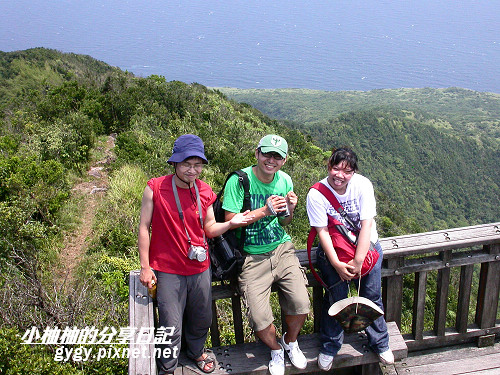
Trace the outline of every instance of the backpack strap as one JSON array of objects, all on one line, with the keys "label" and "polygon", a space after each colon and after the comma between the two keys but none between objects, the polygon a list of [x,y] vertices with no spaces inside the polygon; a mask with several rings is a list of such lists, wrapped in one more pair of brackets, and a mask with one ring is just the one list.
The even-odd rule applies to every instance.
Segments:
[{"label": "backpack strap", "polygon": [[[243,201],[242,212],[246,211],[251,209],[250,192],[250,183],[249,178],[247,173],[241,170],[236,170],[238,171],[233,172],[238,175],[238,179],[241,187],[243,187],[243,194],[244,192]],[[238,245],[239,250],[243,251],[246,235],[246,226],[241,227],[239,246]]]},{"label": "backpack strap", "polygon": [[[243,190],[243,203],[241,212],[251,209],[250,190],[250,183],[249,178],[247,173],[242,170],[237,170],[228,174],[228,175],[221,189],[217,195],[217,200],[220,202],[224,192],[227,182],[235,173],[238,177],[239,185]],[[241,229],[240,239],[238,245],[238,249],[243,250],[245,240],[246,232],[246,226],[242,226]],[[217,217],[216,215],[216,221],[220,222],[224,222],[224,217]],[[223,212],[223,210],[220,211]]]},{"label": "backpack strap", "polygon": [[336,197],[329,188],[322,183],[318,182],[311,187],[317,190],[323,194],[332,205],[335,209],[350,226],[352,228],[357,232],[357,227],[352,221],[347,214],[347,213],[343,207],[339,202]]},{"label": "backpack strap", "polygon": [[326,289],[328,289],[328,287],[316,271],[312,263],[311,252],[313,243],[317,235],[317,231],[315,227],[311,227],[307,240],[307,253],[309,262],[309,266],[312,273],[316,280]]},{"label": "backpack strap", "polygon": [[[318,182],[309,189],[316,189],[325,196],[332,205],[341,215],[345,219],[350,220],[347,216],[347,214],[344,209],[338,201],[334,194],[321,182]],[[327,285],[322,279],[316,271],[312,263],[311,252],[313,243],[317,235],[317,231],[315,227],[311,227],[310,230],[307,241],[307,253],[309,262],[309,266],[314,277],[325,289],[329,291],[329,289]]]},{"label": "backpack strap", "polygon": [[243,212],[251,209],[250,196],[250,182],[247,173],[241,170],[236,170],[238,171],[232,172],[238,175],[238,179],[240,184],[243,188],[244,196],[242,210]]}]

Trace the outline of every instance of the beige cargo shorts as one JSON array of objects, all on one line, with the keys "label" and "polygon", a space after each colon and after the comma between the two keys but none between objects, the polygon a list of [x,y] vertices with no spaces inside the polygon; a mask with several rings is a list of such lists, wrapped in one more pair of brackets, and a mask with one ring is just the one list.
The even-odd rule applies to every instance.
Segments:
[{"label": "beige cargo shorts", "polygon": [[240,290],[247,308],[247,314],[251,327],[257,332],[267,328],[274,320],[272,309],[270,304],[271,288],[273,284],[277,285],[280,305],[286,315],[295,315],[308,314],[310,310],[310,303],[305,269],[301,267],[292,242],[288,241],[277,247],[274,251],[262,254],[247,254],[238,280]]}]

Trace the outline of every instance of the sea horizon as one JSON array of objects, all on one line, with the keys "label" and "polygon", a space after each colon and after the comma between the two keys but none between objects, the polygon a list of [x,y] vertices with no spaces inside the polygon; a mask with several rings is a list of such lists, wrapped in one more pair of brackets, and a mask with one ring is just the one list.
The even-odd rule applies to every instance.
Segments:
[{"label": "sea horizon", "polygon": [[151,0],[147,2],[99,1],[92,4],[79,0],[68,2],[19,0],[0,4],[4,19],[0,27],[0,50],[6,52],[42,47],[70,53],[84,54],[142,77],[161,74],[169,81],[196,82],[209,87],[280,89],[294,88],[327,91],[366,91],[397,88],[441,88],[456,87],[484,92],[500,93],[500,3],[465,0],[458,4],[453,0],[410,2],[394,2],[382,0],[324,1],[305,2],[278,0],[271,3],[234,0],[208,1],[194,0],[187,2],[179,0],[166,3],[160,0]]}]

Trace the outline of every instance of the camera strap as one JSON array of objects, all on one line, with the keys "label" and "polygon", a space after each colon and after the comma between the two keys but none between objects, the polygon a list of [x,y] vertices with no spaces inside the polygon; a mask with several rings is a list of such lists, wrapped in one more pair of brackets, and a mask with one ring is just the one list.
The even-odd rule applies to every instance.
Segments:
[{"label": "camera strap", "polygon": [[[188,241],[188,244],[191,245],[191,239],[188,233],[186,225],[184,219],[184,217],[178,194],[177,187],[175,183],[175,175],[172,178],[172,185],[174,196],[176,203],[179,215],[184,226]],[[203,222],[202,213],[201,202],[199,192],[197,185],[195,180],[194,185],[196,195],[198,208],[199,218],[200,223],[203,233],[203,237],[204,247],[207,248],[207,244],[204,229],[203,231],[204,226]]]}]

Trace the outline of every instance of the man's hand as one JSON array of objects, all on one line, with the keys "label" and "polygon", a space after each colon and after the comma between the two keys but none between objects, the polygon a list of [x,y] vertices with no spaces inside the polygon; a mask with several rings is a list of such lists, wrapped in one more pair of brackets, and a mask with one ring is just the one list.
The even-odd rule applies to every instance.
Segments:
[{"label": "man's hand", "polygon": [[291,212],[292,214],[296,207],[298,202],[298,198],[296,194],[292,191],[291,191],[286,195],[286,199],[288,207],[290,214]]},{"label": "man's hand", "polygon": [[140,281],[142,284],[148,288],[150,288],[157,283],[157,279],[153,271],[150,267],[145,267],[147,268],[141,268],[140,275]]},{"label": "man's hand", "polygon": [[287,207],[287,199],[284,197],[277,195],[273,195],[268,198],[266,202],[267,204],[267,210],[269,214],[266,216],[275,216],[280,213],[286,211]]},{"label": "man's hand", "polygon": [[250,211],[251,210],[246,210],[245,212],[236,214],[231,218],[230,223],[231,228],[237,227],[248,224],[255,216],[256,215],[248,215]]}]

